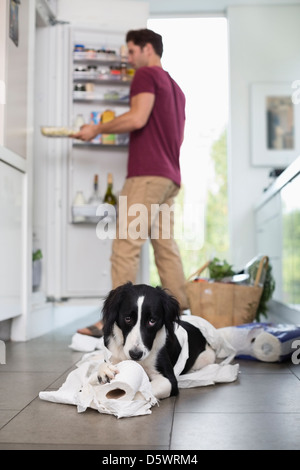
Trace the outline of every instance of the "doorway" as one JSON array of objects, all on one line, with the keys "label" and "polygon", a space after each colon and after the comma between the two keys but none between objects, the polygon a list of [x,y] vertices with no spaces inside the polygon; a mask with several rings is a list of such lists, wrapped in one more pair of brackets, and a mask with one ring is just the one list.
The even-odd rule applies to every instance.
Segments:
[{"label": "doorway", "polygon": [[[195,18],[149,19],[147,27],[162,35],[164,47],[162,62],[163,67],[176,81],[185,93],[186,99],[186,119],[185,136],[181,151],[182,189],[176,201],[176,218],[175,237],[180,249],[186,278],[208,260],[215,257],[225,260],[229,253],[228,203],[227,188],[227,136],[228,114],[228,54],[227,19],[223,17],[203,17]],[[154,260],[153,251],[150,247],[150,281],[152,285],[159,285],[159,279]]]}]

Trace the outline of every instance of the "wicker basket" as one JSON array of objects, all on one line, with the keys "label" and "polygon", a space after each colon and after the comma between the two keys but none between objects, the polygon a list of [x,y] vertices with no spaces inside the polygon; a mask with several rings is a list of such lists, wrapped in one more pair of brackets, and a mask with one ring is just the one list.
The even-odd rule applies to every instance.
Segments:
[{"label": "wicker basket", "polygon": [[186,283],[186,291],[188,298],[192,315],[200,316],[205,319],[217,328],[237,325],[254,322],[260,300],[263,291],[263,287],[259,285],[263,270],[267,269],[269,257],[265,256],[261,258],[254,285],[240,285],[231,283],[213,282],[198,282],[191,280],[200,275],[209,266],[210,262],[208,262],[195,273],[190,276]]}]

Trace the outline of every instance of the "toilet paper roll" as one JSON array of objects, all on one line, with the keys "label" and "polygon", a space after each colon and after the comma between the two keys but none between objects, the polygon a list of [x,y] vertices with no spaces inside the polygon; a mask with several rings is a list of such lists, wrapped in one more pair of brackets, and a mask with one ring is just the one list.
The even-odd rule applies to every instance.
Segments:
[{"label": "toilet paper roll", "polygon": [[255,339],[253,343],[253,353],[254,357],[261,361],[266,362],[276,362],[280,360],[282,347],[280,340],[276,337],[269,333],[265,332],[261,332]]},{"label": "toilet paper roll", "polygon": [[129,401],[133,400],[138,392],[140,391],[145,380],[149,381],[149,380],[143,368],[136,362],[129,360],[119,363],[116,367],[118,368],[119,372],[111,382],[97,387],[97,398],[100,402],[104,402],[108,400]]},{"label": "toilet paper roll", "polygon": [[265,323],[252,323],[231,327],[219,328],[218,333],[229,342],[235,350],[235,357],[243,359],[254,359],[266,362],[281,362],[289,359],[293,352],[293,341],[300,339],[300,325],[292,325]]}]

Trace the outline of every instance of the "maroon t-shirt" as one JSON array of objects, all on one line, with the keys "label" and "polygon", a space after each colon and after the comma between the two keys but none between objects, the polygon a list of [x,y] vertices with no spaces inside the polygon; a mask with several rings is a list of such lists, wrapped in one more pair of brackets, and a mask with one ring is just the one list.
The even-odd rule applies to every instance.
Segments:
[{"label": "maroon t-shirt", "polygon": [[180,153],[180,149],[183,138],[185,119],[185,97],[181,89],[165,70],[154,65],[153,67],[141,67],[136,72],[131,86],[130,97],[146,92],[155,94],[155,103],[147,124],[142,128],[130,133],[130,137],[128,167],[128,173],[127,177],[142,176],[160,176],[168,178],[180,186],[181,179],[179,159]]}]

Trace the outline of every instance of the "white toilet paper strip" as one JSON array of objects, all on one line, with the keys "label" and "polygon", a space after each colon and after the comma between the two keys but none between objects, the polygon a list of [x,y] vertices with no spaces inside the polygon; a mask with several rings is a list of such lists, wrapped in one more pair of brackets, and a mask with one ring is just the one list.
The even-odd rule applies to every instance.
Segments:
[{"label": "white toilet paper strip", "polygon": [[91,336],[79,334],[80,333],[75,333],[72,338],[71,345],[69,346],[72,350],[82,352],[91,352],[98,349],[101,349],[103,340],[103,338],[96,338]]}]

